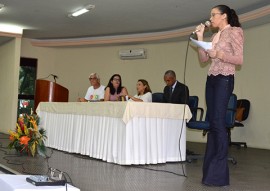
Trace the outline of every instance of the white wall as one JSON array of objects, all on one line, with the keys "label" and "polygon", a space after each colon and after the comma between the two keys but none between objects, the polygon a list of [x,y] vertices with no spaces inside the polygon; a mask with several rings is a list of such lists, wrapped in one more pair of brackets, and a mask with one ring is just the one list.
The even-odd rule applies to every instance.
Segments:
[{"label": "white wall", "polygon": [[251,102],[251,108],[249,118],[245,122],[245,128],[235,128],[232,134],[234,140],[246,140],[248,144],[253,147],[264,148],[270,148],[270,134],[269,121],[268,117],[270,117],[268,109],[270,106],[270,89],[268,84],[270,81],[270,77],[269,73],[270,69],[270,40],[269,38],[270,24],[250,29],[245,31],[245,41],[244,64],[240,71],[237,74],[235,91],[239,98],[248,98]]},{"label": "white wall", "polygon": [[[70,90],[70,101],[75,101],[78,96],[83,97],[89,85],[88,77],[91,72],[98,72],[102,78],[101,83],[106,85],[112,74],[117,73],[122,75],[123,85],[127,87],[130,94],[135,94],[135,85],[138,78],[145,78],[149,82],[153,92],[162,91],[164,86],[163,77],[164,72],[169,69],[176,70],[178,80],[183,82],[184,68],[184,60],[187,42],[185,41],[177,42],[145,44],[96,47],[51,48],[32,47],[28,39],[23,39],[21,56],[28,57],[38,58],[38,77],[40,78],[52,73],[59,76],[58,83],[66,87]],[[250,116],[245,122],[245,128],[235,128],[232,133],[233,140],[241,141],[242,140],[247,142],[248,146],[253,147],[270,149],[270,128],[268,128],[267,117],[268,108],[270,105],[268,98],[270,91],[266,84],[269,80],[270,49],[270,45],[267,32],[270,28],[270,24],[265,25],[245,30],[245,39],[244,62],[243,67],[237,70],[235,84],[235,92],[239,98],[248,98],[251,102]],[[186,83],[189,87],[190,91],[190,95],[198,95],[200,98],[200,106],[205,107],[204,89],[207,72],[209,65],[199,63],[197,53],[195,49],[191,48],[189,50],[186,74]],[[118,51],[122,49],[134,49],[137,48],[147,48],[148,58],[143,60],[136,60],[124,61],[119,59],[118,55]],[[202,137],[202,132],[187,130],[187,139],[193,141],[204,142],[206,139]]]},{"label": "white wall", "polygon": [[4,133],[8,133],[8,130],[14,130],[16,126],[17,111],[18,93],[19,66],[20,59],[21,39],[19,38],[15,38],[0,46],[0,85],[1,89],[0,100],[0,117],[1,127],[0,131]]},{"label": "white wall", "polygon": [[[178,72],[178,76],[181,80],[183,76],[183,72],[184,53],[185,47],[181,47],[181,43],[177,42],[173,43],[136,45],[132,46],[118,46],[96,47],[59,48],[46,48],[32,47],[27,39],[23,39],[22,56],[38,58],[38,79],[51,73],[53,73],[59,76],[58,83],[68,88],[70,92],[70,101],[75,101],[78,96],[84,96],[89,85],[88,77],[90,73],[97,72],[101,77],[102,84],[107,85],[109,79],[114,73],[118,73],[122,76],[123,84],[133,96],[136,92],[135,86],[138,78],[144,78],[148,80],[153,91],[163,91],[164,84],[163,77],[165,70],[172,69]],[[119,60],[118,51],[123,49],[138,48],[142,48],[142,47],[147,49],[148,55],[148,59],[132,60]],[[51,68],[47,69],[47,64]],[[40,71],[41,68],[45,70]]]}]

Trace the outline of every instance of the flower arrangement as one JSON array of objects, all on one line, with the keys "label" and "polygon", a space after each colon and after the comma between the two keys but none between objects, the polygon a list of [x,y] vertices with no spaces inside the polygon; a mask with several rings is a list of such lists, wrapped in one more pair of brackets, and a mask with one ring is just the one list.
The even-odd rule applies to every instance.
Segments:
[{"label": "flower arrangement", "polygon": [[38,126],[39,120],[39,116],[31,113],[31,115],[23,114],[20,115],[17,122],[15,131],[13,131],[9,130],[10,140],[11,141],[8,146],[9,149],[14,149],[19,152],[22,153],[28,153],[26,154],[31,155],[34,157],[37,153],[45,157],[45,154],[46,148],[44,144],[45,139],[47,138],[45,130],[42,128],[39,129]]}]

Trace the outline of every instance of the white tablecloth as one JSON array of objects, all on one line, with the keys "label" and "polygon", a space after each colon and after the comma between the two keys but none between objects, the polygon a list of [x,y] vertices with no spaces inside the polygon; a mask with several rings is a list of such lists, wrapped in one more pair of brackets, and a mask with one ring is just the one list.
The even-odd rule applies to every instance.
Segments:
[{"label": "white tablecloth", "polygon": [[[1,174],[0,177],[0,190],[3,191],[38,191],[42,190],[55,191],[66,191],[66,186],[36,186],[26,181],[26,177],[30,177],[30,175],[11,175]],[[68,184],[67,186],[68,190],[69,191],[79,191],[81,190]]]},{"label": "white tablecloth", "polygon": [[151,164],[164,163],[170,161],[184,161],[186,148],[186,133],[185,122],[191,118],[191,114],[188,106],[176,104],[152,103],[130,102],[113,102],[81,103],[65,103],[41,102],[37,108],[37,112],[41,119],[41,125],[45,128],[48,138],[46,142],[46,146],[73,153],[78,153],[109,162],[126,165],[133,164]]}]

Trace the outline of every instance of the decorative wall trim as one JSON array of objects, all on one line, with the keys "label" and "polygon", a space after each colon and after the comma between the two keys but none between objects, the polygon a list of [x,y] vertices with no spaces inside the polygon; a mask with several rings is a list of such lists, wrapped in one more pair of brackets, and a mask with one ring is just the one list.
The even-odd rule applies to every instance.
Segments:
[{"label": "decorative wall trim", "polygon": [[257,9],[241,15],[239,15],[239,18],[242,23],[250,21],[261,18],[265,16],[266,16],[270,15],[270,5],[263,7],[259,9]]},{"label": "decorative wall trim", "polygon": [[10,37],[21,38],[22,36],[22,34],[15,33],[1,32],[0,30],[0,36],[6,37]]},{"label": "decorative wall trim", "polygon": [[[74,46],[91,45],[103,45],[110,44],[129,43],[148,42],[153,41],[164,40],[182,37],[189,35],[194,30],[195,26],[191,27],[173,30],[160,32],[146,33],[135,34],[129,35],[107,36],[101,37],[77,38],[65,39],[41,39],[43,40],[36,39],[32,39],[31,42],[32,46],[49,47]],[[264,17],[270,15],[270,5],[238,16],[242,24],[243,23]]]}]

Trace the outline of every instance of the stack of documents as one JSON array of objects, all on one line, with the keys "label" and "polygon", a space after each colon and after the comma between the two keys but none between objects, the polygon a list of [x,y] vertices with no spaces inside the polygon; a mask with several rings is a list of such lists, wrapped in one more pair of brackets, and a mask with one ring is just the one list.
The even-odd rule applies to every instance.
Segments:
[{"label": "stack of documents", "polygon": [[209,42],[199,41],[192,38],[189,39],[194,43],[192,44],[194,44],[199,47],[203,48],[205,50],[212,49],[212,42]]}]

